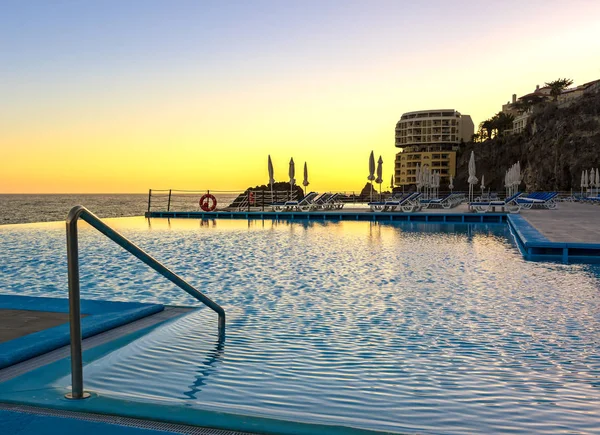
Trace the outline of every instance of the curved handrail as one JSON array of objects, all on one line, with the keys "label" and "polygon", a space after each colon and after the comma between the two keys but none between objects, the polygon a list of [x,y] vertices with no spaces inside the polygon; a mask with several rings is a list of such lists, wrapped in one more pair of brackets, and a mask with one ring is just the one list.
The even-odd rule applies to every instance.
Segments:
[{"label": "curved handrail", "polygon": [[81,325],[79,265],[77,221],[81,219],[166,278],[195,298],[210,308],[218,314],[218,325],[220,338],[224,338],[225,328],[225,312],[221,306],[202,293],[119,233],[104,223],[95,215],[83,206],[75,206],[70,211],[66,219],[69,298],[69,313],[71,341],[72,392],[66,396],[69,398],[78,399],[89,397],[89,393],[84,393],[83,387],[82,348]]}]

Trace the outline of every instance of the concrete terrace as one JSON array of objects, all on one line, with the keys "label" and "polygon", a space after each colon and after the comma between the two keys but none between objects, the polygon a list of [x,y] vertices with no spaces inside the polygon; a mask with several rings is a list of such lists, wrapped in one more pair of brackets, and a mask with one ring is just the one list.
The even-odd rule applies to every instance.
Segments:
[{"label": "concrete terrace", "polygon": [[597,205],[576,203],[559,203],[558,208],[554,210],[530,210],[522,211],[521,214],[528,222],[550,241],[562,243],[581,243],[600,244],[600,209]]}]

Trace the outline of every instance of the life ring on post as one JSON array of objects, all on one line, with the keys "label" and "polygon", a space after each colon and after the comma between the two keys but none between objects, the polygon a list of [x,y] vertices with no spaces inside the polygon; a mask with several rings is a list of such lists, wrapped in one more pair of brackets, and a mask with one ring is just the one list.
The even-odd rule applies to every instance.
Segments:
[{"label": "life ring on post", "polygon": [[210,194],[207,193],[202,196],[199,201],[200,208],[204,211],[209,212],[214,211],[217,205],[217,201],[214,195]]}]

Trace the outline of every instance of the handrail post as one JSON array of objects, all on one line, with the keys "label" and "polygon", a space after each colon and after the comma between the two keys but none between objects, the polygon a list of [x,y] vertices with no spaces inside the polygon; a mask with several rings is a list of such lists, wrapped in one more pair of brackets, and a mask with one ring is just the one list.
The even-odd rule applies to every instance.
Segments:
[{"label": "handrail post", "polygon": [[72,392],[64,396],[70,399],[84,399],[90,397],[90,393],[83,391],[82,335],[81,328],[80,283],[79,270],[78,243],[77,221],[80,218],[121,247],[211,309],[218,314],[219,341],[223,341],[225,337],[225,312],[222,307],[200,292],[133,243],[105,224],[98,217],[82,206],[75,206],[70,211],[66,219],[67,239],[68,281],[69,291],[69,313],[71,344],[71,354]]},{"label": "handrail post", "polygon": [[70,213],[67,219],[66,225],[67,229],[67,250],[68,272],[69,302],[69,317],[71,340],[71,360],[72,392],[64,396],[69,399],[84,399],[91,396],[88,392],[83,391],[82,345],[80,300],[80,291],[77,223],[78,213]]},{"label": "handrail post", "polygon": [[172,190],[170,189],[169,188],[168,203],[167,208],[167,212],[171,211],[170,210],[171,198],[171,194]]},{"label": "handrail post", "polygon": [[152,189],[149,189],[148,200],[148,213],[150,213],[151,205],[151,195]]}]

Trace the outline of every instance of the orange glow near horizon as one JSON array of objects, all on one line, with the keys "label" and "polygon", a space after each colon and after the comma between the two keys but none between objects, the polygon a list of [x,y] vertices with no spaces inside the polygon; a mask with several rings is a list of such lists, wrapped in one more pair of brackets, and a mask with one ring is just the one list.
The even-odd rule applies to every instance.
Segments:
[{"label": "orange glow near horizon", "polygon": [[[392,12],[403,6],[395,2],[377,1],[371,6],[345,3],[321,9],[309,2],[304,16],[296,7],[268,1],[273,18],[248,10],[248,17],[232,23],[226,10],[208,10],[215,16],[214,33],[197,29],[192,17],[202,18],[204,11],[150,11],[140,18],[139,38],[121,22],[114,37],[101,31],[113,21],[111,6],[97,13],[98,34],[82,24],[74,29],[98,45],[98,59],[70,39],[58,41],[54,52],[41,52],[42,30],[28,41],[7,21],[0,32],[0,39],[17,41],[5,69],[0,71],[0,193],[140,193],[152,189],[238,190],[267,183],[267,154],[273,158],[276,181],[288,181],[288,161],[294,157],[297,183],[301,184],[303,163],[308,162],[310,190],[359,191],[367,183],[369,153],[384,157],[384,188],[388,187],[394,164],[394,127],[403,112],[443,108],[471,115],[475,125],[499,111],[513,93],[524,95],[545,82],[561,77],[573,78],[576,85],[600,78],[600,71],[595,54],[600,52],[597,23],[600,4],[583,1],[569,2],[570,11],[579,11],[567,20],[554,11],[562,4],[556,0],[505,9],[496,14],[476,2],[464,1],[460,8],[438,5],[449,14],[432,15],[428,9],[409,11],[394,18]],[[187,32],[155,36],[151,31],[163,12]],[[77,23],[77,12],[70,12],[61,23]],[[123,37],[122,47],[109,38]],[[407,12],[419,25],[408,23]],[[15,6],[14,15],[27,13]]]}]

